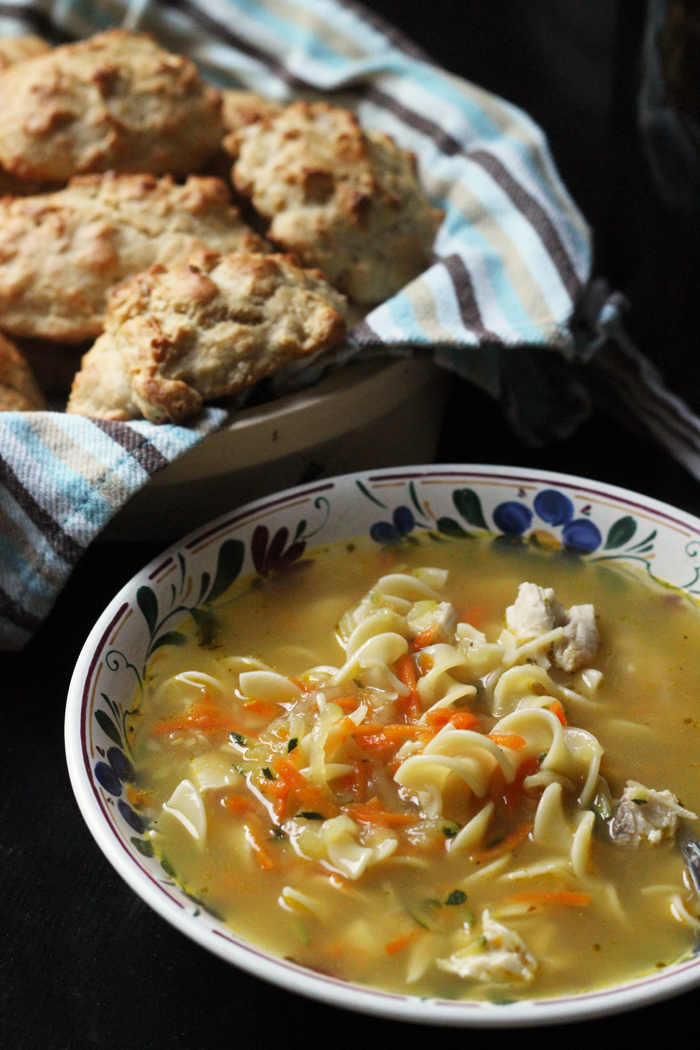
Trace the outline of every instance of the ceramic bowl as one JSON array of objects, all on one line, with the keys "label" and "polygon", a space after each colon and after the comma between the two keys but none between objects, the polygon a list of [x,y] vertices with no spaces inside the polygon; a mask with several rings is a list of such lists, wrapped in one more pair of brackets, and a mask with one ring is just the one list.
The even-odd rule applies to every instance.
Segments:
[{"label": "ceramic bowl", "polygon": [[66,748],[72,784],[84,818],[105,855],[134,891],[175,927],[229,962],[283,987],[338,1006],[407,1021],[456,1026],[520,1026],[577,1020],[633,1008],[682,992],[700,983],[700,957],[623,984],[582,995],[502,1003],[436,1000],[370,990],[315,973],[278,958],[248,942],[197,906],[164,871],[154,854],[139,817],[127,802],[124,784],[129,766],[124,715],[141,681],[147,659],[197,604],[205,605],[221,594],[237,576],[269,570],[275,562],[287,564],[315,546],[369,534],[378,545],[400,541],[417,529],[452,536],[475,532],[565,546],[587,559],[631,564],[689,593],[700,594],[700,520],[659,502],[610,485],[560,474],[506,467],[444,465],[371,471],[346,475],[292,489],[232,511],[178,542],[128,583],[105,610],[84,646],[71,683],[66,714]]}]

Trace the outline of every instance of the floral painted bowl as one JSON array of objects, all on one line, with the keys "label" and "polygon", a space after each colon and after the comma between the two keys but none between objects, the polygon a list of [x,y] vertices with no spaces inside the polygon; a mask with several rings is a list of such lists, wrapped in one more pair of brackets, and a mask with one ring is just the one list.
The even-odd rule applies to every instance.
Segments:
[{"label": "floral painted bowl", "polygon": [[171,924],[214,953],[255,975],[305,995],[335,1005],[406,1021],[457,1026],[519,1026],[579,1020],[645,1005],[700,984],[700,956],[638,979],[596,992],[565,997],[507,1002],[445,1001],[371,990],[316,973],[274,956],[248,942],[205,911],[174,882],[155,857],[142,820],[127,802],[125,787],[131,769],[125,715],[142,682],[147,661],[160,646],[179,642],[178,627],[189,614],[200,615],[241,575],[265,573],[292,563],[313,547],[368,534],[378,545],[408,542],[416,529],[440,536],[493,535],[552,548],[563,547],[587,559],[626,563],[691,594],[700,596],[700,520],[660,502],[605,484],[560,474],[509,467],[442,465],[361,472],[291,489],[236,510],[189,535],[141,571],[111,602],[87,639],[71,681],[66,714],[66,748],[71,781],[84,818],[103,852],[132,889]]}]

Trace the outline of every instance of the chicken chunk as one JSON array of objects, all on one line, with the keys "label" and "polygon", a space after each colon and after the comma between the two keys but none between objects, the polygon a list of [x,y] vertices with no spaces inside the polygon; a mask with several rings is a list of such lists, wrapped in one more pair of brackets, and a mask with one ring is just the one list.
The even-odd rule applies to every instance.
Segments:
[{"label": "chicken chunk", "polygon": [[557,599],[552,588],[543,588],[533,583],[525,582],[520,585],[515,603],[506,609],[506,620],[508,628],[519,643],[533,640],[558,627],[564,627],[565,637],[551,646],[549,655],[556,666],[570,673],[590,665],[600,643],[593,605],[576,605],[567,610]]},{"label": "chicken chunk", "polygon": [[506,620],[508,628],[519,643],[532,640],[565,623],[565,609],[556,599],[553,588],[542,588],[533,583],[525,582],[519,585],[518,595],[514,604],[506,609]]},{"label": "chicken chunk", "polygon": [[590,665],[600,643],[600,639],[595,620],[595,610],[592,604],[573,606],[565,613],[568,621],[565,625],[565,640],[553,646],[552,655],[555,665],[568,672],[573,672]]},{"label": "chicken chunk", "polygon": [[530,984],[534,979],[539,964],[520,936],[514,931],[492,920],[488,910],[484,910],[482,917],[482,935],[464,948],[445,959],[436,959],[437,966],[444,971],[454,973],[463,978],[498,984]]},{"label": "chicken chunk", "polygon": [[658,791],[647,788],[635,781],[629,780],[621,798],[615,807],[615,814],[610,825],[611,838],[618,844],[638,848],[644,840],[653,845],[657,844],[665,838],[674,838],[677,831],[680,818],[696,820],[698,816],[679,805],[677,797],[670,790]]}]

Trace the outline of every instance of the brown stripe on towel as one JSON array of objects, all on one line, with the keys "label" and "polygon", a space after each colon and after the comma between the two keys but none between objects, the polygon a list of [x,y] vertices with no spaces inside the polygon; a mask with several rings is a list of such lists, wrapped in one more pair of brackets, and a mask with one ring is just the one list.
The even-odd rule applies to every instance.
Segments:
[{"label": "brown stripe on towel", "polygon": [[153,446],[148,438],[134,430],[124,423],[108,420],[93,419],[91,422],[127,451],[138,464],[150,475],[155,474],[169,464],[169,460],[161,454],[159,450]]},{"label": "brown stripe on towel", "polygon": [[362,97],[391,112],[406,124],[430,138],[438,147],[442,153],[451,156],[462,154],[468,155],[460,142],[431,120],[410,110],[402,103],[388,94],[373,86],[369,85],[365,87],[360,86],[359,93]]},{"label": "brown stripe on towel", "polygon": [[84,551],[84,547],[64,531],[56,520],[42,507],[25,487],[7,462],[0,454],[0,480],[4,485],[24,512],[36,526],[57,554],[70,565],[76,565]]},{"label": "brown stripe on towel", "polygon": [[498,337],[484,326],[476,298],[470,274],[462,258],[457,253],[447,257],[442,261],[454,287],[461,318],[466,328],[476,333],[480,343],[501,343]]},{"label": "brown stripe on towel", "polygon": [[516,207],[526,218],[532,227],[537,231],[551,258],[572,301],[576,303],[582,289],[581,282],[574,270],[569,257],[552,222],[542,206],[534,199],[493,154],[485,150],[478,150],[467,154],[470,160],[475,162],[485,169],[501,187]]},{"label": "brown stripe on towel", "polygon": [[33,633],[38,629],[42,622],[41,618],[34,615],[26,610],[16,601],[12,598],[0,587],[0,615],[18,627]]},{"label": "brown stripe on towel", "polygon": [[364,319],[353,326],[348,335],[352,342],[361,347],[383,345],[384,342],[372,328],[368,323],[366,319]]}]

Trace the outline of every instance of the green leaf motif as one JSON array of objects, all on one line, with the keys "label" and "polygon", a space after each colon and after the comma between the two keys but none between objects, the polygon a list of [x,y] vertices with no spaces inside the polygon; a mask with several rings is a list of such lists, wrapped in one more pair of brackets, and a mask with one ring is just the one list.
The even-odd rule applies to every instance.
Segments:
[{"label": "green leaf motif", "polygon": [[441,517],[437,523],[437,528],[441,534],[457,538],[468,538],[469,534],[462,527],[458,522],[448,517]]},{"label": "green leaf motif", "polygon": [[158,618],[158,602],[154,591],[149,587],[144,585],[137,590],[137,602],[142,613],[145,619],[151,636],[154,634]]},{"label": "green leaf motif", "polygon": [[224,542],[219,551],[216,574],[212,588],[207,598],[208,604],[223,594],[239,576],[243,563],[245,552],[244,544],[239,539],[232,539]]},{"label": "green leaf motif", "polygon": [[605,549],[612,549],[621,547],[632,539],[636,532],[637,524],[634,518],[628,515],[617,520],[611,527],[608,533],[605,545]]},{"label": "green leaf motif", "polygon": [[116,726],[107,713],[98,709],[95,713],[95,718],[100,727],[109,738],[120,747],[123,747],[121,736]]},{"label": "green leaf motif", "polygon": [[186,636],[180,632],[174,631],[164,633],[157,641],[156,641],[152,648],[152,652],[154,652],[162,646],[168,645],[183,646],[186,642]]},{"label": "green leaf motif", "polygon": [[149,858],[154,856],[153,846],[149,840],[144,840],[133,837],[129,840],[137,851],[145,857]]},{"label": "green leaf motif", "polygon": [[302,519],[298,524],[295,532],[293,542],[296,542],[302,535],[306,529],[307,525],[306,520]]},{"label": "green leaf motif", "polygon": [[470,524],[475,527],[488,530],[488,526],[484,517],[480,499],[477,493],[470,489],[467,488],[454,491],[452,496],[454,505],[461,516]]}]

